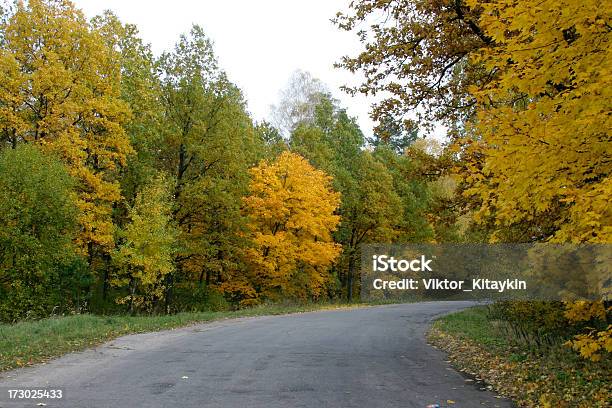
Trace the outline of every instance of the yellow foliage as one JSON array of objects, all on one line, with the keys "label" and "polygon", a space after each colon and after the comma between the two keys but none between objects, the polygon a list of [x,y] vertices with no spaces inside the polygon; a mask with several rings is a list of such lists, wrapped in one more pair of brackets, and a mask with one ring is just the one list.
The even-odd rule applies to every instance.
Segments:
[{"label": "yellow foliage", "polygon": [[568,341],[565,345],[572,347],[575,351],[579,352],[581,356],[592,361],[596,362],[601,360],[603,356],[603,353],[612,353],[612,325],[609,325],[606,330],[598,331],[592,330],[587,334],[580,334],[575,336],[573,340]]},{"label": "yellow foliage", "polygon": [[603,302],[579,301],[575,301],[566,303],[565,317],[571,322],[575,322],[588,321],[594,319],[606,321],[606,311]]},{"label": "yellow foliage", "polygon": [[340,195],[331,188],[331,177],[313,167],[301,156],[284,151],[273,163],[263,161],[251,171],[250,195],[244,199],[244,208],[249,217],[249,227],[252,233],[253,247],[247,250],[247,256],[252,266],[252,284],[264,297],[273,298],[281,294],[291,297],[306,298],[307,296],[316,297],[321,294],[329,278],[327,269],[338,256],[341,249],[339,245],[334,243],[331,234],[337,227],[340,219],[335,213],[340,203]]},{"label": "yellow foliage", "polygon": [[492,2],[472,1],[472,7],[482,7],[479,24],[495,43],[473,55],[471,61],[495,73],[495,79],[479,87],[473,85],[470,89],[479,106],[477,117],[472,124],[472,130],[480,138],[467,149],[485,159],[470,167],[468,182],[473,185],[466,194],[479,197],[483,204],[478,215],[482,219],[494,214],[498,226],[510,225],[543,217],[553,217],[555,229],[552,242],[610,242],[612,238],[612,208],[608,203],[612,194],[610,134],[610,67],[611,55],[609,22],[612,15],[612,8],[596,0],[576,1],[528,0],[519,2],[498,1]]},{"label": "yellow foliage", "polygon": [[[111,282],[116,286],[130,286],[131,294],[119,303],[126,303],[128,299],[135,306],[139,306],[152,298],[163,298],[163,278],[174,270],[174,258],[176,250],[178,235],[178,231],[171,222],[172,216],[172,202],[170,198],[170,184],[163,176],[159,176],[138,194],[134,205],[129,211],[130,222],[121,233],[123,244],[113,255],[113,259],[118,269],[118,273]],[[137,287],[143,292],[145,296],[135,297]]]},{"label": "yellow foliage", "polygon": [[[600,361],[604,352],[612,353],[612,325],[608,325],[607,329],[601,331],[591,330],[587,333],[574,336],[574,339],[567,342],[565,344],[581,354],[581,356],[592,361]],[[565,317],[571,322],[584,322],[594,320],[606,321],[606,310],[603,302],[575,301],[566,303]]]},{"label": "yellow foliage", "polygon": [[[517,224],[549,219],[551,223],[549,238],[550,242],[597,243],[612,242],[612,207],[608,204],[612,193],[612,164],[610,108],[611,55],[609,22],[612,16],[612,7],[597,0],[575,1],[530,0],[485,2],[474,0],[468,5],[481,10],[479,24],[494,43],[471,56],[471,64],[483,66],[495,75],[492,81],[469,88],[479,107],[470,129],[478,137],[466,146],[467,157],[477,158],[468,164],[465,181],[469,184],[466,195],[478,198],[483,203],[475,218],[479,221],[493,218],[500,229]],[[610,328],[604,331],[578,335],[567,344],[586,358],[598,361],[612,332]],[[567,305],[565,317],[572,322],[605,320],[606,312],[601,302],[574,302]]]},{"label": "yellow foliage", "polygon": [[111,219],[112,204],[120,199],[119,184],[114,181],[118,166],[123,166],[132,149],[122,125],[130,118],[129,108],[120,98],[120,68],[115,51],[106,46],[101,34],[91,28],[82,13],[66,0],[51,1],[31,0],[26,3],[18,2],[15,13],[0,28],[3,40],[0,56],[0,127],[8,143],[37,143],[62,158],[72,176],[79,180],[77,204],[81,212],[80,218],[81,232],[77,242],[84,248],[89,244],[96,244],[109,249],[113,244],[113,225]]},{"label": "yellow foliage", "polygon": [[236,303],[243,307],[249,307],[258,303],[258,294],[253,287],[244,276],[236,276],[231,279],[222,283],[219,289],[231,302]]}]

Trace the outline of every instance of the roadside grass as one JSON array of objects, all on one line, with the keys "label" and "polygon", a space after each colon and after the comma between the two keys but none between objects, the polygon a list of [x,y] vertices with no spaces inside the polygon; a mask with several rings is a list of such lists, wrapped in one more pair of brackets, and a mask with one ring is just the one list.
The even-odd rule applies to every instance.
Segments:
[{"label": "roadside grass", "polygon": [[0,324],[0,371],[40,363],[67,353],[84,350],[121,336],[129,334],[166,330],[203,322],[244,317],[287,314],[329,309],[357,307],[366,305],[355,303],[351,304],[333,303],[313,303],[300,305],[282,304],[272,304],[234,311],[180,313],[171,315],[150,315],[136,316],[114,315],[105,316],[86,314],[53,317],[34,321],[24,321],[13,324]]},{"label": "roadside grass", "polygon": [[471,340],[488,347],[499,349],[507,348],[509,345],[507,339],[498,335],[493,324],[487,317],[487,309],[483,305],[458,312],[443,316],[435,321],[435,326],[443,331],[454,335],[461,338]]},{"label": "roadside grass", "polygon": [[612,362],[608,359],[597,363],[582,359],[575,353],[560,343],[547,347],[536,349],[527,347],[509,337],[507,333],[499,329],[498,322],[488,319],[487,306],[478,306],[438,318],[434,323],[428,335],[429,342],[438,348],[447,352],[450,360],[460,371],[482,380],[491,386],[500,394],[513,399],[520,407],[608,407],[612,396]]}]

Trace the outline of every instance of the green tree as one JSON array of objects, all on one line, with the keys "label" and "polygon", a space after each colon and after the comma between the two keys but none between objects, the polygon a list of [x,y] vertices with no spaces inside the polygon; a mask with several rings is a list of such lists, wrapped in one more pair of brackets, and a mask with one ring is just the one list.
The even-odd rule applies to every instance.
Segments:
[{"label": "green tree", "polygon": [[286,139],[282,137],[281,131],[265,120],[255,125],[255,134],[263,148],[263,157],[269,159],[275,158],[288,148]]},{"label": "green tree", "polygon": [[54,310],[58,312],[79,308],[79,287],[82,277],[77,274],[82,272],[78,267],[79,260],[73,240],[78,232],[77,211],[74,194],[75,181],[69,176],[65,167],[54,157],[44,153],[38,147],[22,145],[0,152],[0,321],[13,321],[27,317],[46,317]]},{"label": "green tree", "polygon": [[[425,173],[419,162],[412,159],[408,152],[404,153],[404,149],[399,149],[395,146],[384,143],[378,146],[374,151],[374,157],[384,165],[391,175],[393,182],[393,189],[401,199],[402,214],[397,226],[398,234],[394,241],[398,243],[415,242],[428,242],[434,240],[434,229],[430,221],[432,215],[432,208],[435,204],[435,197],[432,193],[431,182],[437,176],[430,176]],[[432,156],[431,160],[435,160]]]},{"label": "green tree", "polygon": [[[244,243],[244,229],[247,221],[240,211],[241,199],[248,190],[248,169],[254,165],[263,153],[261,139],[257,138],[240,90],[227,79],[225,73],[219,68],[210,42],[200,27],[194,26],[189,35],[182,35],[173,52],[164,54],[158,64],[162,80],[162,96],[166,126],[159,160],[161,168],[174,176],[175,183],[174,192],[175,206],[172,214],[180,230],[181,249],[177,257],[177,274],[168,274],[166,287],[170,292],[174,282],[182,281],[186,285],[204,280],[210,284],[220,284],[225,278],[222,273],[238,266]],[[172,300],[168,293],[166,300]]]}]

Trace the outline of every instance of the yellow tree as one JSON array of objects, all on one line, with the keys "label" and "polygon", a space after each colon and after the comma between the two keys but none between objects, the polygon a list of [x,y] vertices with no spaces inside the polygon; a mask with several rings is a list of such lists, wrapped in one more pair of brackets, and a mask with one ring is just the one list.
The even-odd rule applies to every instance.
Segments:
[{"label": "yellow tree", "polygon": [[80,246],[88,250],[91,257],[96,246],[106,251],[113,246],[113,226],[111,218],[112,205],[121,198],[116,176],[119,167],[125,164],[127,156],[132,150],[122,125],[129,119],[129,108],[120,98],[120,67],[116,52],[107,46],[100,33],[92,29],[83,15],[72,3],[66,0],[31,0],[26,3],[18,2],[13,13],[0,24],[0,139],[1,147],[14,147],[20,143],[36,143],[57,154],[66,164],[70,174],[78,180],[78,202],[81,231],[77,239]]},{"label": "yellow tree", "polygon": [[[459,154],[466,163],[463,172],[466,196],[477,209],[476,218],[493,232],[492,240],[547,241],[559,243],[610,243],[612,236],[611,178],[612,164],[610,109],[610,44],[612,8],[607,3],[594,0],[576,1],[529,0],[519,1],[447,0],[425,1],[421,0],[377,1],[362,0],[352,3],[353,15],[338,17],[339,27],[350,30],[380,14],[384,15],[383,23],[374,25],[360,36],[366,44],[365,51],[354,58],[345,58],[341,65],[351,70],[361,70],[367,79],[356,91],[367,93],[385,91],[392,96],[375,106],[374,116],[380,119],[382,115],[400,116],[419,106],[422,118],[444,120],[457,135],[466,135]],[[601,330],[577,338],[573,344],[585,357],[600,358],[602,350],[612,351],[612,327],[605,328],[606,310],[602,302],[571,302],[565,316],[573,322],[599,321]],[[604,268],[598,285],[603,287],[610,272]]]},{"label": "yellow tree", "polygon": [[[612,9],[594,0],[581,2],[528,0],[519,2],[485,2],[470,0],[467,5],[481,10],[479,24],[495,44],[472,55],[472,62],[496,73],[495,80],[468,88],[478,104],[478,112],[471,124],[472,130],[479,138],[467,148],[469,157],[480,157],[468,165],[467,182],[472,185],[465,194],[478,197],[481,205],[477,215],[480,219],[493,218],[496,226],[501,229],[543,218],[550,219],[550,232],[543,237],[552,242],[593,243],[609,243],[612,239],[612,207],[608,204],[612,193],[612,164],[610,108],[610,24]],[[612,326],[578,336],[569,343],[585,357],[600,360],[603,349],[612,352]],[[607,312],[602,302],[569,302],[565,315],[572,323],[592,321],[604,326]],[[596,265],[594,272],[600,275],[596,287],[609,278],[609,268]],[[604,246],[601,255],[610,253]]]},{"label": "yellow tree", "polygon": [[337,22],[341,29],[353,30],[370,21],[380,21],[361,34],[365,50],[354,58],[345,57],[340,65],[352,71],[360,70],[367,79],[351,92],[383,93],[388,97],[375,105],[372,115],[380,121],[390,116],[399,121],[407,112],[416,113],[422,126],[437,120],[444,122],[455,135],[470,135],[470,146],[463,149],[461,157],[469,159],[466,182],[473,187],[468,194],[483,202],[479,216],[500,232],[510,229],[524,230],[525,234],[515,234],[521,241],[551,239],[560,242],[609,242],[612,233],[611,224],[612,212],[607,204],[610,193],[610,86],[610,8],[595,0],[578,3],[570,0],[485,1],[481,0],[426,0],[376,1],[362,0],[351,3],[352,13],[345,15],[340,12]]},{"label": "yellow tree", "polygon": [[[595,0],[579,3],[569,1],[556,2],[548,1],[500,2],[486,3],[471,1],[469,6],[482,8],[480,24],[496,44],[473,56],[473,61],[497,72],[497,79],[482,86],[472,86],[470,91],[475,97],[480,109],[472,128],[481,138],[467,149],[484,157],[469,167],[468,180],[473,186],[465,193],[480,197],[482,205],[477,215],[482,218],[493,216],[496,224],[501,228],[540,218],[551,218],[553,227],[548,239],[553,242],[594,243],[609,243],[612,239],[612,209],[608,203],[612,192],[612,158],[610,130],[610,21],[612,10]],[[585,356],[594,359],[601,358],[600,350],[612,351],[611,335],[612,329],[578,336],[571,345]],[[607,320],[603,303],[570,302],[565,316],[572,322]],[[609,270],[600,270],[601,282],[609,278]]]},{"label": "yellow tree", "polygon": [[313,167],[302,157],[294,153],[284,152],[273,163],[263,161],[251,171],[250,195],[244,199],[244,208],[250,218],[249,226],[252,233],[252,248],[247,250],[247,256],[251,264],[250,283],[263,297],[274,299],[280,297],[315,298],[321,295],[330,276],[327,269],[340,253],[341,247],[334,243],[331,234],[338,227],[339,217],[335,213],[340,203],[340,195],[331,188],[331,177]]},{"label": "yellow tree", "polygon": [[482,198],[481,216],[494,213],[498,225],[508,225],[540,217],[554,217],[554,226],[550,239],[556,242],[610,242],[612,238],[612,208],[608,205],[612,192],[612,165],[610,104],[610,27],[611,9],[594,0],[582,2],[529,0],[518,2],[490,2],[470,1],[470,6],[482,8],[480,24],[496,45],[473,55],[473,62],[497,72],[497,79],[480,86],[474,85],[469,88],[480,108],[472,126],[481,141],[472,145],[484,156],[484,161],[472,167],[469,177],[474,187],[467,192]]},{"label": "yellow tree", "polygon": [[164,289],[162,284],[165,276],[174,270],[174,258],[177,247],[178,231],[172,223],[172,215],[171,184],[164,177],[160,175],[138,193],[133,207],[129,209],[129,215],[130,222],[121,233],[123,243],[113,256],[115,264],[118,268],[117,276],[113,280],[113,284],[117,286],[129,286],[129,295],[119,301],[129,304],[129,309],[132,313],[137,306],[150,310],[158,300],[163,298]]}]

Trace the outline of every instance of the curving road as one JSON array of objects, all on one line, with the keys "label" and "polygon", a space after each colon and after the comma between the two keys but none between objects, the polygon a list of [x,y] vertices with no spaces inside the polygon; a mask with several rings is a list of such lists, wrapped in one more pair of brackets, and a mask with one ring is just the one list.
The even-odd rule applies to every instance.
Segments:
[{"label": "curving road", "polygon": [[26,403],[8,402],[7,388],[64,388],[65,398],[58,402],[45,400],[46,407],[138,408],[167,407],[381,407],[423,408],[432,403],[455,407],[512,407],[511,403],[484,391],[448,366],[443,353],[427,345],[423,334],[433,317],[471,305],[467,302],[431,302],[315,312],[280,316],[237,319],[198,325],[171,331],[125,336],[94,349],[65,356],[46,364],[0,374],[0,407],[36,407],[40,401]]}]

